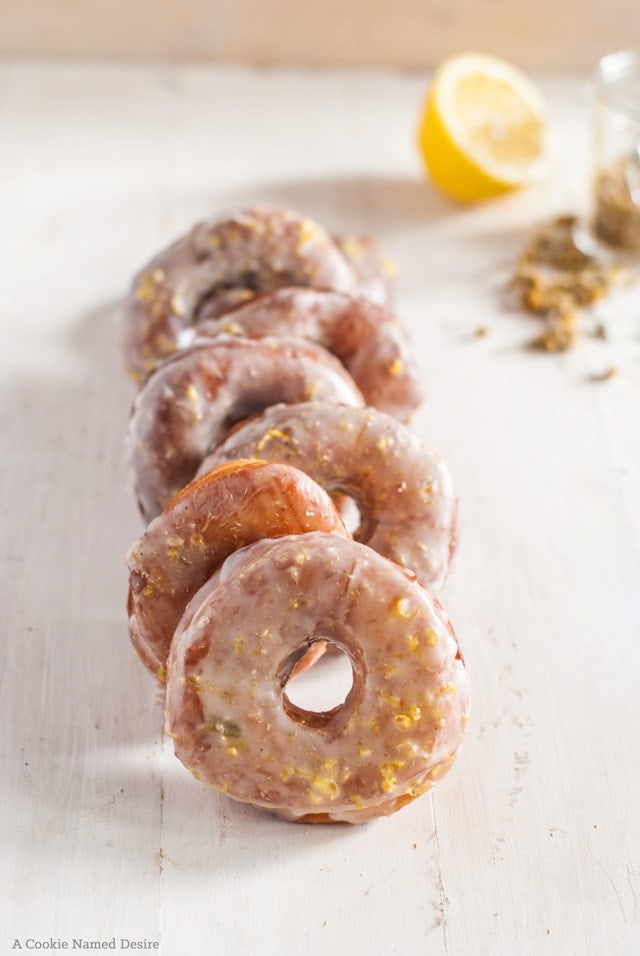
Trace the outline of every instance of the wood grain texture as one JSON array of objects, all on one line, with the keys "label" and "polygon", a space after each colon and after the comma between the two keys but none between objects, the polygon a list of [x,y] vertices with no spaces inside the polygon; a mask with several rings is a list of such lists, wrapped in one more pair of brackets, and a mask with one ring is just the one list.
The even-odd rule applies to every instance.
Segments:
[{"label": "wood grain texture", "polygon": [[[0,68],[2,325],[0,400],[2,569],[0,692],[4,717],[0,734],[0,951],[9,952],[15,939],[154,940],[165,954],[320,952],[466,954],[636,954],[640,946],[640,694],[640,302],[637,286],[598,307],[608,340],[585,339],[573,353],[549,358],[527,349],[536,323],[505,307],[504,286],[511,263],[537,221],[583,203],[589,153],[583,78],[538,77],[552,111],[553,177],[536,189],[478,208],[455,207],[429,187],[420,170],[412,139],[425,83],[400,73],[51,65],[15,61]],[[411,426],[448,460],[460,497],[461,545],[443,599],[460,635],[473,683],[472,721],[461,761],[440,788],[386,821],[356,828],[291,826],[210,793],[183,770],[162,734],[162,705],[155,687],[130,650],[125,630],[125,550],[140,530],[122,443],[132,391],[122,372],[116,328],[117,304],[137,266],[201,216],[255,200],[294,206],[337,230],[372,231],[398,266],[398,306],[424,371],[428,400]],[[610,364],[620,371],[610,382],[592,379]]]},{"label": "wood grain texture", "polygon": [[91,0],[0,0],[0,52],[51,56],[70,55],[309,65],[391,66],[424,69],[435,66],[445,55],[469,48],[506,56],[526,68],[589,70],[605,52],[626,47],[640,36],[640,9],[634,0],[593,0],[586,7],[571,0],[507,3],[502,0],[359,0],[292,3],[286,0],[184,0],[179,5],[169,0]]}]

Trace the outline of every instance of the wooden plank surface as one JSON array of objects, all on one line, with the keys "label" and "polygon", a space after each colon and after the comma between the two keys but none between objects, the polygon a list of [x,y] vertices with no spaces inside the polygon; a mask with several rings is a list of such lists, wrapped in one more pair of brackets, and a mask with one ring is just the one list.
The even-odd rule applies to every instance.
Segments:
[{"label": "wooden plank surface", "polygon": [[[588,149],[583,78],[538,77],[552,108],[554,175],[537,189],[479,208],[454,207],[424,182],[412,142],[426,77],[408,74],[14,64],[0,70],[2,325],[0,403],[2,452],[1,763],[0,952],[34,941],[157,941],[164,955],[301,952],[500,954],[635,954],[640,949],[640,694],[640,299],[637,286],[600,305],[598,315],[609,326],[608,340],[585,339],[572,353],[551,357],[527,349],[536,323],[506,308],[503,287],[514,259],[537,221],[584,202]],[[473,683],[472,717],[463,756],[441,787],[388,820],[355,828],[293,826],[225,800],[190,779],[162,737],[162,706],[156,688],[133,657],[126,637],[124,552],[140,530],[122,445],[132,391],[121,370],[115,315],[133,270],[202,215],[255,200],[293,206],[336,229],[369,230],[381,240],[398,266],[398,310],[412,333],[429,397],[411,426],[448,460],[461,499],[460,551],[442,597],[461,639]],[[609,381],[593,380],[611,364],[620,372]]]},{"label": "wooden plank surface", "polygon": [[635,0],[591,0],[586,8],[572,0],[539,0],[533,2],[494,0],[393,0],[325,0],[321,3],[293,3],[283,0],[184,0],[179,5],[169,0],[51,0],[0,0],[0,53],[23,55],[168,59],[265,64],[367,66],[433,68],[444,56],[472,48],[508,57],[526,69],[587,70],[606,52],[637,44],[640,33],[640,10]]}]

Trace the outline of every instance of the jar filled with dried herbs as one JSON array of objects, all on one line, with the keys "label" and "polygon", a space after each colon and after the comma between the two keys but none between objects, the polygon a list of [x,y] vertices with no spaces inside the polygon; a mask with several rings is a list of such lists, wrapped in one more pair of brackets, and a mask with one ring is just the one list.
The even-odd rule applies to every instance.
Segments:
[{"label": "jar filled with dried herbs", "polygon": [[627,50],[609,54],[600,61],[594,91],[594,153],[592,230],[596,238],[619,250],[634,255],[640,255],[640,51]]}]

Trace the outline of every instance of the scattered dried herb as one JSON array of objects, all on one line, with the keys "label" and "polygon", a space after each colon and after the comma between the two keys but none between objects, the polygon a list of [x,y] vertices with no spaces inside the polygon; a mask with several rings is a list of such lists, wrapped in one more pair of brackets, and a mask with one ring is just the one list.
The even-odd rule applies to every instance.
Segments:
[{"label": "scattered dried herb", "polygon": [[543,318],[545,326],[532,342],[532,346],[549,353],[555,353],[573,348],[581,333],[604,338],[607,332],[601,323],[584,323],[584,316],[592,305],[606,296],[612,287],[620,281],[625,271],[621,265],[608,258],[604,260],[581,249],[575,238],[577,223],[576,216],[568,215],[558,217],[538,228],[519,258],[510,284],[518,296],[520,306],[527,312]]}]

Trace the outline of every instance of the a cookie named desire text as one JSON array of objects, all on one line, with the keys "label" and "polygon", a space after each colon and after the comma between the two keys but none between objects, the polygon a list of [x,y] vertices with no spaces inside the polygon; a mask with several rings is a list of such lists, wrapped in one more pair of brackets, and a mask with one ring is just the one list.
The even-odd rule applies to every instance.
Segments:
[{"label": "a cookie named desire text", "polygon": [[83,937],[57,938],[50,937],[44,938],[24,937],[26,938],[14,938],[11,949],[17,951],[23,950],[30,951],[58,951],[65,950],[88,951],[104,951],[112,950],[139,951],[144,950],[157,951],[161,948],[159,941],[151,939],[136,939],[124,937],[111,937],[103,940],[89,939]]}]

